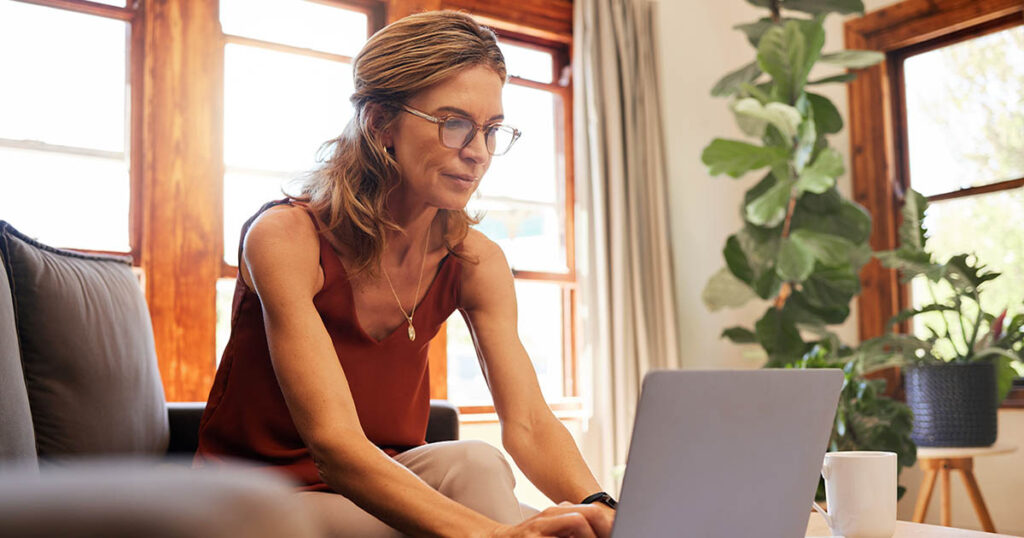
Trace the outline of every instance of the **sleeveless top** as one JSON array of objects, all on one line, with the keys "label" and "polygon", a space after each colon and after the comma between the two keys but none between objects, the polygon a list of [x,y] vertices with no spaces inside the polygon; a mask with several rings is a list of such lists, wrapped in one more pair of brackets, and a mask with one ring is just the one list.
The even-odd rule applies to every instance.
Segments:
[{"label": "sleeveless top", "polygon": [[[410,342],[405,321],[380,342],[367,334],[358,323],[352,287],[340,259],[327,239],[320,233],[320,264],[324,274],[324,285],[312,300],[329,334],[346,377],[362,428],[369,440],[391,456],[424,444],[429,413],[429,373],[427,353],[430,341],[457,306],[462,263],[450,253],[441,261],[438,272],[415,311],[413,323],[418,339]],[[195,467],[232,459],[249,460],[284,471],[299,483],[301,490],[330,491],[320,478],[312,458],[292,420],[272,366],[259,296],[245,284],[239,271],[233,299],[230,337],[223,354],[199,428],[199,441],[194,463]],[[316,225],[311,209],[301,202],[285,199],[266,204],[242,226],[242,240],[255,218],[268,208],[285,203],[305,208]]]}]

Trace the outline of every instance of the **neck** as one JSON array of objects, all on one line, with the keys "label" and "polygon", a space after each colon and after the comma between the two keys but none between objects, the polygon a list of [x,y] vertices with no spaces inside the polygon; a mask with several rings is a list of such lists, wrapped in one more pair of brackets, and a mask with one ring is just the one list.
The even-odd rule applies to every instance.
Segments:
[{"label": "neck", "polygon": [[424,245],[425,241],[432,244],[437,240],[439,232],[432,225],[438,214],[437,208],[424,208],[424,210],[414,213],[398,213],[399,217],[394,220],[404,231],[389,232],[387,239],[387,248],[384,259],[392,261],[395,265],[403,265],[410,261],[418,261],[422,255],[424,249],[431,250],[430,245]]}]

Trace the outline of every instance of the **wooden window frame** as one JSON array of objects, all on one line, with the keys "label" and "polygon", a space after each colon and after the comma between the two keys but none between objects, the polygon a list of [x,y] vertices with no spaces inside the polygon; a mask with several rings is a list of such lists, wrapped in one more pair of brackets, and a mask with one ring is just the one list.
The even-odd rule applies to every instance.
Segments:
[{"label": "wooden window frame", "polygon": [[[850,149],[854,199],[868,210],[873,218],[871,245],[874,250],[890,250],[898,247],[898,217],[903,195],[909,187],[909,162],[905,127],[906,123],[902,77],[902,62],[908,56],[1024,23],[1024,3],[1019,0],[906,0],[845,23],[845,46],[849,49],[869,49],[885,53],[886,61],[863,71],[849,85]],[[858,301],[860,338],[864,340],[883,334],[889,319],[909,304],[909,287],[900,283],[896,271],[882,267],[877,260],[872,260],[861,272],[863,290]],[[932,196],[929,200],[940,200],[1015,188],[1024,185],[1024,178]],[[1002,406],[1024,408],[1024,388],[1013,390]],[[899,372],[893,371],[883,376],[891,382],[899,383]]]}]

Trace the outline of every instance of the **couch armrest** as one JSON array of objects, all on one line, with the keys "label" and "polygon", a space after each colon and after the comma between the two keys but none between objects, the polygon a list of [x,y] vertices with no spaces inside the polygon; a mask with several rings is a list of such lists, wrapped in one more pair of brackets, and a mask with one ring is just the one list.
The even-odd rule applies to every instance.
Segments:
[{"label": "couch armrest", "polygon": [[147,459],[121,461],[78,461],[73,464],[44,471],[0,472],[0,536],[84,538],[98,537],[235,538],[321,537],[315,526],[315,516],[293,491],[294,486],[279,473],[233,465],[199,471],[175,466],[156,465]]},{"label": "couch armrest", "polygon": [[168,450],[168,456],[190,456],[196,452],[198,445],[198,433],[200,420],[205,408],[205,402],[168,402],[166,405],[168,414],[170,434]]},{"label": "couch armrest", "polygon": [[456,407],[446,400],[431,400],[430,405],[430,416],[425,440],[429,443],[441,441],[459,440],[459,426],[458,411]]}]

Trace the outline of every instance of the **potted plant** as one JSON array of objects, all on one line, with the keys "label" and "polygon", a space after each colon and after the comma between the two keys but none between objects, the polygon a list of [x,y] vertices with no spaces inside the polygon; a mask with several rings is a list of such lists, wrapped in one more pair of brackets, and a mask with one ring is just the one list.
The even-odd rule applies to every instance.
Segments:
[{"label": "potted plant", "polygon": [[920,446],[990,446],[997,438],[996,412],[999,404],[1010,390],[1017,372],[1011,364],[1024,356],[1024,312],[1008,319],[1006,310],[997,315],[985,312],[981,300],[981,292],[986,283],[999,278],[1000,273],[989,271],[970,254],[958,254],[939,264],[928,250],[924,216],[928,200],[918,192],[910,191],[905,201],[899,233],[900,248],[876,254],[885,266],[898,270],[905,284],[917,278],[921,291],[928,290],[928,301],[899,313],[889,322],[894,329],[916,318],[929,335],[923,338],[910,334],[892,333],[865,343],[861,349],[861,359],[868,369],[894,364],[904,366],[906,399],[914,414],[913,440]]},{"label": "potted plant", "polygon": [[756,59],[722,78],[712,89],[711,95],[730,98],[730,107],[741,130],[755,141],[714,139],[700,156],[712,175],[726,174],[736,179],[759,170],[767,171],[746,193],[740,210],[743,228],[728,238],[724,248],[725,267],[710,278],[702,297],[710,310],[740,306],[758,297],[771,303],[753,328],[731,326],[722,335],[736,343],[757,343],[767,355],[766,366],[799,368],[836,367],[844,369],[846,374],[829,450],[890,450],[899,453],[900,466],[913,465],[917,452],[909,437],[911,423],[909,410],[903,404],[883,396],[884,381],[864,379],[856,350],[842,344],[829,326],[845,322],[850,312],[849,302],[860,292],[859,270],[872,256],[868,242],[872,219],[861,206],[839,193],[835,180],[844,173],[843,156],[829,145],[827,135],[839,132],[843,125],[841,114],[828,98],[813,91],[816,85],[853,80],[855,74],[844,72],[809,81],[812,68],[820,62],[847,69],[865,68],[884,59],[880,52],[843,50],[822,55],[825,34],[822,22],[829,13],[863,13],[861,0],[747,0],[752,4],[770,9],[767,17],[737,27],[756,50]]}]

